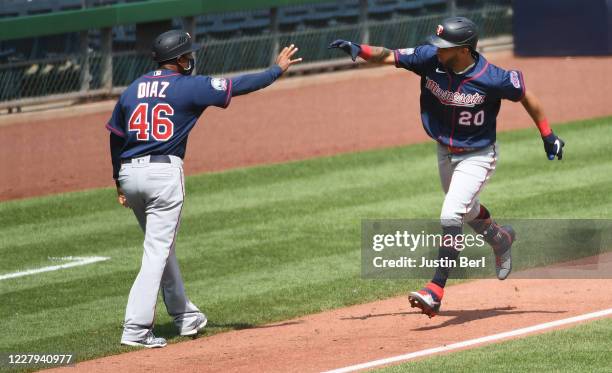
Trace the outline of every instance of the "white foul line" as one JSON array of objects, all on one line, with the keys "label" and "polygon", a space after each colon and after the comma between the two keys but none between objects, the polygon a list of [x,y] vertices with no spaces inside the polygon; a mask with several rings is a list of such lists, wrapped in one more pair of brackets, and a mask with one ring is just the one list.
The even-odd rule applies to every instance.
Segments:
[{"label": "white foul line", "polygon": [[32,269],[24,271],[11,273],[3,275],[0,275],[0,281],[8,279],[26,276],[46,272],[55,271],[68,268],[90,264],[102,261],[110,260],[110,257],[99,257],[95,256],[93,257],[71,257],[61,258],[64,260],[70,260],[70,262],[64,264],[44,267],[36,269]]},{"label": "white foul line", "polygon": [[352,372],[397,362],[410,360],[416,358],[447,351],[458,349],[483,343],[526,334],[533,332],[573,323],[595,318],[612,315],[612,308],[568,318],[545,323],[501,333],[447,345],[428,349],[406,354],[383,359],[376,360],[364,363],[331,370],[323,373],[341,373]]}]

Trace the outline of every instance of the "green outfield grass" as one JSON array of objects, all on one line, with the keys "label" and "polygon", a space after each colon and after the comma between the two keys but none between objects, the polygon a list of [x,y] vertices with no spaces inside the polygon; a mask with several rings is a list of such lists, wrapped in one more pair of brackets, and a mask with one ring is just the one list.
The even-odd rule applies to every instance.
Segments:
[{"label": "green outfield grass", "polygon": [[440,356],[378,370],[381,373],[418,372],[596,372],[612,372],[612,351],[610,347],[610,339],[612,335],[612,320],[604,319],[566,329],[533,336]]},{"label": "green outfield grass", "polygon": [[[207,335],[392,296],[420,287],[422,280],[360,280],[360,221],[364,218],[437,218],[443,198],[437,174],[434,143],[429,143],[188,177],[187,194],[177,252],[189,296],[210,318]],[[0,352],[74,351],[80,360],[127,351],[119,342],[127,295],[140,265],[142,234],[131,211],[119,207],[112,188],[0,203],[0,274],[51,265],[49,257],[80,256],[109,256],[112,260],[83,267],[0,281]],[[612,117],[559,126],[558,133],[568,142],[564,161],[547,161],[536,129],[500,133],[501,155],[496,174],[481,197],[497,217],[612,218],[612,190]],[[180,341],[161,302],[158,311],[156,333],[175,342]]]}]

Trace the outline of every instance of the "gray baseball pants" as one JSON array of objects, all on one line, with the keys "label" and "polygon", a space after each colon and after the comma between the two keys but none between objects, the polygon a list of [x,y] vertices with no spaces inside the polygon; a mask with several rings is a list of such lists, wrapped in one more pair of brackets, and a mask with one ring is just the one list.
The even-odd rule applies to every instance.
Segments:
[{"label": "gray baseball pants", "polygon": [[455,154],[449,151],[448,147],[438,144],[438,165],[440,178],[445,197],[440,217],[442,226],[460,226],[471,221],[477,217],[480,210],[479,195],[489,179],[494,173],[499,153],[497,144],[495,144],[477,151]]},{"label": "gray baseball pants", "polygon": [[133,211],[144,233],[144,252],[140,270],[131,288],[126,309],[122,340],[140,341],[153,328],[157,298],[160,287],[167,311],[174,319],[176,326],[180,329],[193,323],[200,311],[186,296],[183,282],[175,253],[176,236],[179,228],[184,196],[184,181],[182,161],[179,157],[170,156],[171,163],[149,163],[149,156],[133,159],[131,163],[122,165],[119,175],[119,182],[127,198],[128,204]]}]

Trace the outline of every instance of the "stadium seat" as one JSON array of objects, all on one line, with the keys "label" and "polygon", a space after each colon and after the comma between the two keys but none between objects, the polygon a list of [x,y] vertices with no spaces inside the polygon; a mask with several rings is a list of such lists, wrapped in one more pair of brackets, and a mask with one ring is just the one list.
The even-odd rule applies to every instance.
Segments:
[{"label": "stadium seat", "polygon": [[360,7],[359,0],[348,0],[350,1],[345,1],[340,4],[340,9],[336,17],[337,21],[342,23],[353,24],[358,22],[360,14]]},{"label": "stadium seat", "polygon": [[313,6],[312,12],[305,16],[304,22],[307,26],[316,27],[323,27],[327,26],[331,23],[335,22],[335,19],[340,11],[340,7],[334,3],[324,3]]},{"label": "stadium seat", "polygon": [[130,50],[134,48],[136,41],[135,33],[135,29],[134,25],[125,25],[121,26],[117,26],[113,27],[113,40],[115,49],[124,50]]},{"label": "stadium seat", "polygon": [[237,35],[238,33],[246,22],[246,15],[243,13],[234,13],[218,17],[208,31],[208,34],[215,38],[223,39],[231,37]]},{"label": "stadium seat", "polygon": [[8,0],[4,1],[0,1],[0,18],[15,17],[21,15],[25,13],[25,9],[13,0]]},{"label": "stadium seat", "polygon": [[0,12],[0,19],[3,18],[10,18],[19,16],[19,13],[18,13],[7,11],[3,12]]},{"label": "stadium seat", "polygon": [[270,11],[266,10],[257,11],[251,12],[247,20],[243,23],[242,28],[243,33],[249,35],[255,35],[260,34],[266,30],[270,28]]},{"label": "stadium seat", "polygon": [[210,15],[200,15],[195,18],[196,26],[197,27],[201,27],[207,29],[213,26],[215,22],[216,18]]},{"label": "stadium seat", "polygon": [[125,1],[111,0],[95,0],[92,2],[92,6],[99,7],[99,6],[103,6],[114,5]]},{"label": "stadium seat", "polygon": [[307,6],[292,6],[290,7],[285,7],[279,8],[279,27],[281,31],[293,31],[301,25],[305,19],[311,11],[311,7]]},{"label": "stadium seat", "polygon": [[16,51],[16,49],[14,48],[10,48],[8,49],[0,50],[0,59],[4,60],[5,59],[13,55]]},{"label": "stadium seat", "polygon": [[386,20],[392,17],[395,11],[399,4],[399,0],[369,0],[368,9],[368,18],[375,20]]},{"label": "stadium seat", "polygon": [[26,9],[26,14],[31,15],[49,13],[58,9],[53,6],[58,4],[48,0],[40,0],[36,1],[28,2]]},{"label": "stadium seat", "polygon": [[199,18],[196,18],[196,27],[195,34],[196,32],[196,37],[199,38],[207,34],[210,29],[214,24],[214,20],[206,18],[201,17],[197,17]]},{"label": "stadium seat", "polygon": [[405,15],[416,16],[421,14],[425,11],[424,7],[423,0],[402,0],[396,9],[397,13],[401,15]]},{"label": "stadium seat", "polygon": [[62,11],[69,10],[75,10],[82,9],[83,5],[83,3],[79,0],[61,0],[58,5],[59,5],[57,9],[53,9],[56,10]]},{"label": "stadium seat", "polygon": [[436,12],[442,12],[446,11],[447,1],[445,0],[423,0],[423,4],[427,12],[433,13]]}]

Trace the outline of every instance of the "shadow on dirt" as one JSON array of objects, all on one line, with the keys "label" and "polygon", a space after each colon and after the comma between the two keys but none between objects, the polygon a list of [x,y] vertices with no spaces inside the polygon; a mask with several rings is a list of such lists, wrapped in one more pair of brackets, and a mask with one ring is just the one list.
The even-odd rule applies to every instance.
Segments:
[{"label": "shadow on dirt", "polygon": [[458,325],[473,321],[507,315],[530,314],[559,314],[567,312],[565,311],[530,310],[516,310],[516,307],[506,306],[508,307],[500,307],[485,309],[461,310],[448,310],[440,312],[439,317],[453,317],[437,325],[434,325],[413,329],[413,331],[424,331],[437,329],[453,325]]},{"label": "shadow on dirt", "polygon": [[[528,314],[558,314],[567,312],[565,311],[527,310],[516,310],[516,307],[500,307],[485,309],[461,310],[444,310],[433,320],[444,320],[443,323],[412,329],[414,331],[422,331],[433,330],[453,325],[458,325],[470,322],[475,320],[479,320],[507,315]],[[409,315],[419,315],[416,311],[414,312],[403,312],[376,314],[370,314],[359,316],[344,317],[340,320],[366,320],[371,318],[384,317],[404,316]],[[449,317],[451,319],[445,319]]]}]

